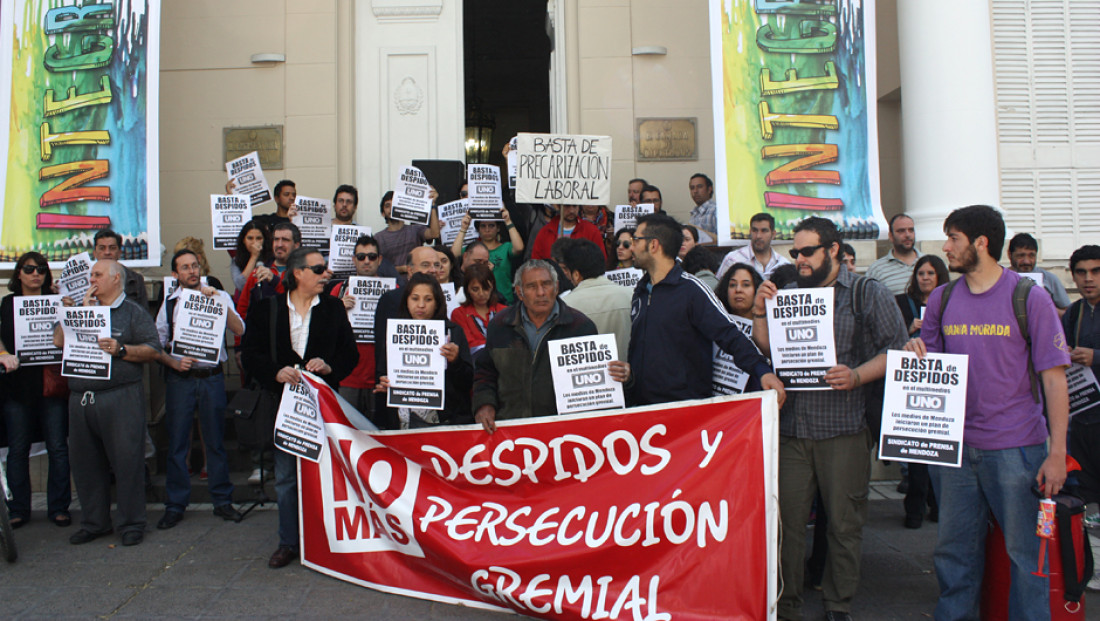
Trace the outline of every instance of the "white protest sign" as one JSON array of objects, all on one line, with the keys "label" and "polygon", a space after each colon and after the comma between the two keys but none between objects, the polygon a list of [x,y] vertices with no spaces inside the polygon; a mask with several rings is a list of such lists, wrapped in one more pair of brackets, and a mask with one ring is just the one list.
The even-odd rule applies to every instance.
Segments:
[{"label": "white protest sign", "polygon": [[228,177],[234,184],[233,193],[248,196],[251,207],[268,201],[272,199],[271,191],[261,168],[258,153],[254,151],[230,161],[225,164]]},{"label": "white protest sign", "polygon": [[112,357],[100,347],[98,341],[102,338],[111,338],[110,307],[96,307],[79,306],[75,307],[62,307],[61,312],[61,322],[64,338],[62,369],[62,376],[98,380],[106,380],[110,378],[112,361]]},{"label": "white protest sign", "polygon": [[611,205],[610,175],[611,171],[612,139],[608,136],[536,134],[522,133],[517,136],[518,159],[517,168],[516,202],[589,205]]},{"label": "white protest sign", "polygon": [[302,247],[309,247],[324,251],[329,251],[332,225],[331,201],[298,195],[295,202],[297,213],[291,220],[300,230],[302,241]]},{"label": "white protest sign", "polygon": [[374,331],[376,310],[379,298],[386,292],[396,288],[396,278],[360,277],[349,277],[346,287],[345,296],[351,296],[354,300],[354,306],[347,311],[349,321],[355,334],[357,343],[375,343]]},{"label": "white protest sign", "polygon": [[[172,276],[165,276],[163,279],[163,298],[166,299],[179,287],[177,279]],[[202,276],[200,279],[200,283],[202,287],[208,286],[208,277]]]},{"label": "white protest sign", "polygon": [[189,357],[201,361],[215,364],[219,362],[220,353],[223,345],[229,305],[221,296],[226,294],[221,292],[210,298],[193,289],[182,289],[178,297],[174,312],[171,355],[178,357]]},{"label": "white protest sign", "polygon": [[355,273],[355,267],[354,258],[356,242],[361,235],[371,235],[371,227],[356,225],[332,225],[332,231],[329,244],[329,258],[328,263],[329,269],[338,277]]},{"label": "white protest sign", "polygon": [[274,445],[285,452],[315,462],[319,462],[324,440],[324,423],[320,415],[317,390],[305,381],[298,383],[289,382],[285,383],[276,418],[274,430]]},{"label": "white protest sign", "polygon": [[390,218],[404,221],[414,224],[427,225],[430,220],[432,201],[430,194],[430,186],[426,177],[417,167],[405,167],[399,175],[395,187],[391,205]]},{"label": "white protest sign", "polygon": [[445,374],[447,363],[440,350],[446,342],[445,322],[439,320],[389,319],[387,323],[387,374],[390,386],[387,395],[387,406],[392,407],[403,407],[440,410],[444,408],[444,398]]},{"label": "white protest sign", "polygon": [[251,208],[248,197],[240,195],[210,195],[213,244],[214,249],[235,250],[238,236],[245,223],[252,219]]},{"label": "white protest sign", "polygon": [[460,305],[457,295],[455,284],[452,282],[448,283],[441,283],[441,287],[443,291],[447,306],[447,317],[451,317],[455,309],[457,309]]},{"label": "white protest sign", "polygon": [[879,459],[902,461],[957,467],[961,465],[966,402],[968,355],[928,353],[922,360],[911,352],[891,350],[887,352],[887,363],[879,451]]},{"label": "white protest sign", "polygon": [[643,204],[633,205],[628,204],[622,205],[616,205],[614,215],[614,226],[616,231],[626,228],[636,228],[637,219],[645,215],[652,214],[655,210],[655,205],[648,203]]},{"label": "white protest sign", "polygon": [[[460,199],[437,207],[440,224],[440,233],[445,247],[450,247],[461,232],[461,223],[469,208],[469,199]],[[468,228],[464,237],[463,245],[473,242],[478,238],[476,223],[472,223]]]},{"label": "white protest sign", "polygon": [[621,383],[611,378],[608,367],[608,362],[619,359],[614,334],[605,334],[557,340],[548,343],[558,414],[626,407]]},{"label": "white protest sign", "polygon": [[823,378],[826,372],[836,364],[836,349],[833,331],[834,291],[832,287],[785,289],[778,292],[774,298],[767,300],[766,307],[771,356],[776,374],[783,382],[787,390],[832,390]]},{"label": "white protest sign", "polygon": [[630,267],[632,268],[624,268],[605,272],[605,277],[616,284],[633,289],[643,277],[644,273],[641,269]]},{"label": "white protest sign", "polygon": [[1037,286],[1044,287],[1044,277],[1043,273],[1039,272],[1028,272],[1024,273],[1019,273],[1019,276],[1031,279]]},{"label": "white protest sign", "polygon": [[511,190],[516,188],[518,157],[518,142],[517,137],[513,137],[509,143],[510,150],[507,155],[508,186]]},{"label": "white protest sign", "polygon": [[13,301],[13,315],[15,346],[15,353],[21,366],[38,366],[59,363],[62,358],[62,350],[53,344],[53,333],[60,316],[61,302],[62,295],[41,295],[37,296],[14,296]]},{"label": "white protest sign", "polygon": [[1073,416],[1079,413],[1100,405],[1100,386],[1094,373],[1090,367],[1072,363],[1066,372],[1066,376],[1069,398],[1069,416]]},{"label": "white protest sign", "polygon": [[[720,395],[741,394],[745,392],[750,375],[736,366],[733,357],[714,344],[712,344],[713,359],[712,390],[715,396]],[[731,319],[745,336],[751,338],[753,330],[753,324],[750,320],[737,316],[730,316]]]},{"label": "white protest sign", "polygon": [[500,170],[498,166],[483,164],[469,164],[468,169],[468,184],[469,214],[473,220],[503,220],[502,212],[503,206],[500,178]]},{"label": "white protest sign", "polygon": [[85,295],[90,285],[90,273],[94,263],[88,252],[83,252],[68,258],[57,281],[60,294],[71,298],[75,304],[82,304]]}]

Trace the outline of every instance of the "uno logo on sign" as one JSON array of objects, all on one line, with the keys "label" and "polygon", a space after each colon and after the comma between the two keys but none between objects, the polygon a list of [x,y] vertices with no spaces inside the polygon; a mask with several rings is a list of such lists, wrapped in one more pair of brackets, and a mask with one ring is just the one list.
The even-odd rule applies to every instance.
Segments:
[{"label": "uno logo on sign", "polygon": [[98,335],[93,333],[77,332],[76,335],[78,342],[87,343],[98,343]]},{"label": "uno logo on sign", "polygon": [[787,341],[791,342],[811,342],[817,340],[817,328],[814,326],[808,326],[806,327],[786,328]]},{"label": "uno logo on sign", "polygon": [[192,317],[190,323],[192,327],[202,329],[209,330],[213,329],[214,325],[214,321],[209,319],[198,317]]},{"label": "uno logo on sign", "polygon": [[317,415],[316,410],[305,403],[297,402],[294,407],[295,413],[307,417],[311,419],[316,419]]},{"label": "uno logo on sign", "polygon": [[54,323],[47,321],[32,321],[28,324],[30,332],[51,332],[53,329]]},{"label": "uno logo on sign", "polygon": [[358,436],[352,441],[353,430],[340,425],[326,425],[330,450],[322,452],[320,467],[326,537],[333,553],[351,553],[394,551],[421,558],[425,555],[415,538],[413,515],[421,474],[420,466],[398,455],[369,437]]},{"label": "uno logo on sign", "polygon": [[426,367],[430,366],[430,358],[427,354],[405,353],[403,356],[403,365],[410,367]]},{"label": "uno logo on sign", "polygon": [[571,377],[573,387],[577,388],[602,384],[605,382],[605,374],[603,370],[599,370],[573,374]]},{"label": "uno logo on sign", "polygon": [[243,220],[243,216],[240,214],[227,214],[223,218],[224,223],[240,224]]},{"label": "uno logo on sign", "polygon": [[906,405],[907,409],[916,410],[941,412],[945,411],[946,402],[943,395],[923,393],[906,393]]}]

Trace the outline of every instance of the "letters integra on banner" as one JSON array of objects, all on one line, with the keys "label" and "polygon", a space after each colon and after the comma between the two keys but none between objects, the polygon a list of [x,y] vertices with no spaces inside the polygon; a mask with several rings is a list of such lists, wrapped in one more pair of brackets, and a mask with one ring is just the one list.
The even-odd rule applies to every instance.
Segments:
[{"label": "letters integra on banner", "polygon": [[57,269],[69,256],[92,250],[95,231],[109,226],[123,237],[121,258],[131,266],[159,265],[158,106],[159,43],[159,0],[113,0],[87,1],[5,0],[0,7],[0,268],[11,268],[20,254],[31,250],[43,253]]},{"label": "letters integra on banner", "polygon": [[791,238],[793,225],[807,216],[822,216],[835,221],[846,239],[869,239],[884,236],[887,228],[880,207],[877,134],[874,2],[863,0],[825,0],[817,2],[793,2],[769,0],[710,0],[711,65],[716,144],[716,198],[720,241],[748,238],[751,215],[763,211],[773,215],[780,238]]}]

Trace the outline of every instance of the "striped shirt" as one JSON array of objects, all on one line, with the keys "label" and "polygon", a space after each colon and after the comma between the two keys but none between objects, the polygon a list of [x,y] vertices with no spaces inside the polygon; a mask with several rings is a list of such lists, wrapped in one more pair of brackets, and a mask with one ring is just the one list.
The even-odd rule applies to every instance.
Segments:
[{"label": "striped shirt", "polygon": [[904,293],[911,278],[916,261],[923,255],[914,249],[916,256],[911,264],[907,264],[896,258],[893,249],[870,265],[866,276],[884,284],[893,295],[898,295]]}]

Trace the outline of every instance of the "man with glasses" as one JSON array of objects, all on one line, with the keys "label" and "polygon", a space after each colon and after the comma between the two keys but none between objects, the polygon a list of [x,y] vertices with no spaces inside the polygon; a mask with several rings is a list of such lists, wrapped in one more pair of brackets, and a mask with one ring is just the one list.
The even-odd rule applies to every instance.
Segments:
[{"label": "man with glasses", "polygon": [[[356,343],[359,354],[359,362],[349,375],[340,383],[339,392],[353,406],[373,420],[374,404],[373,389],[375,385],[375,368],[374,343]],[[372,236],[362,235],[357,239],[354,253],[355,275],[361,277],[380,277],[379,270],[383,261],[376,241]],[[342,300],[345,309],[351,310],[358,301],[347,291],[347,281],[343,280],[330,290],[330,294]]]},{"label": "man with glasses", "polygon": [[693,275],[685,273],[680,263],[676,260],[682,241],[681,225],[665,213],[655,213],[640,217],[633,241],[635,265],[646,272],[634,290],[631,311],[629,358],[632,375],[627,386],[628,401],[635,406],[711,397],[712,393],[713,360],[712,342],[734,357],[736,365],[750,374],[750,390],[775,389],[781,405],[784,399],[784,388],[766,360],[727,314],[711,289]]},{"label": "man with glasses", "polygon": [[791,262],[770,247],[775,235],[775,224],[774,217],[770,214],[762,212],[753,215],[750,221],[750,243],[728,253],[724,258],[717,273],[717,278],[721,279],[729,268],[736,263],[750,264],[766,281],[776,269]]},{"label": "man with glasses", "polygon": [[[828,547],[823,584],[823,599],[827,619],[850,619],[851,601],[859,587],[862,529],[866,520],[872,444],[865,413],[866,390],[860,387],[885,375],[886,350],[903,348],[907,336],[901,313],[890,292],[878,281],[867,280],[860,305],[863,320],[857,320],[854,308],[857,276],[839,266],[840,235],[833,221],[810,216],[795,227],[793,255],[798,279],[787,288],[831,287],[834,291],[834,331],[837,362],[824,376],[832,390],[793,391],[780,413],[779,471],[779,506],[784,533],[802,534],[816,493],[820,490],[828,520]],[[797,535],[783,538],[780,554],[784,591],[779,603],[779,618],[801,620],[806,537]],[[770,350],[765,301],[778,293],[774,283],[766,280],[759,288],[754,304],[754,339],[764,352]]]},{"label": "man with glasses", "polygon": [[214,504],[213,515],[238,523],[243,517],[232,505],[234,488],[230,481],[227,456],[224,444],[226,396],[223,366],[227,359],[224,343],[219,350],[217,363],[204,362],[189,356],[176,357],[169,354],[180,307],[178,303],[185,291],[199,291],[208,299],[221,301],[227,314],[226,329],[239,337],[244,331],[244,325],[228,294],[211,286],[201,284],[201,266],[198,256],[190,249],[181,249],[172,258],[172,272],[180,286],[165,299],[156,319],[157,332],[165,351],[160,353],[158,360],[166,369],[166,420],[169,444],[167,468],[165,513],[156,526],[162,530],[173,528],[182,520],[190,499],[191,483],[186,460],[190,448],[193,414],[197,411],[205,449],[205,469],[209,476],[209,490]]}]

